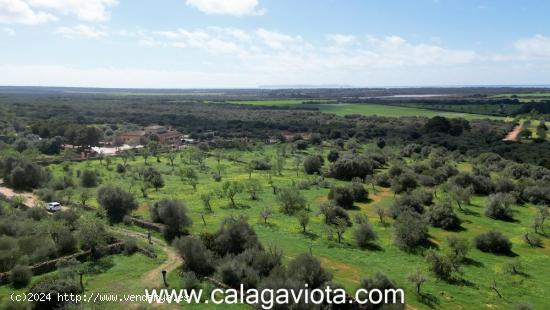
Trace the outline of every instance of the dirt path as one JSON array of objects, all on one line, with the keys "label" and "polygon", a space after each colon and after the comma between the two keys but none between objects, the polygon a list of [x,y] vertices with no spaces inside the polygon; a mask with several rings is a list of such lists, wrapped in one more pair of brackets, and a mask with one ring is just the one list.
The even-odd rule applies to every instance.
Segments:
[{"label": "dirt path", "polygon": [[17,192],[10,188],[5,185],[2,179],[0,179],[0,194],[4,195],[5,196],[9,199],[11,199],[16,196],[20,196],[23,197],[24,201],[23,203],[27,206],[32,208],[33,207],[37,204],[38,199],[33,193],[29,192]]},{"label": "dirt path", "polygon": [[504,141],[516,141],[518,136],[522,129],[522,125],[520,124],[521,125],[516,125],[505,137],[503,140]]},{"label": "dirt path", "polygon": [[[158,246],[162,248],[166,255],[166,260],[162,264],[146,273],[141,277],[141,281],[144,285],[144,287],[153,287],[155,288],[164,287],[161,274],[162,270],[166,270],[168,274],[173,271],[179,267],[182,263],[182,261],[177,253],[173,248],[166,244],[163,240],[153,237],[152,240],[153,244]],[[113,231],[127,235],[133,237],[143,239],[147,239],[146,235],[133,231],[120,228],[118,229],[112,229]]]}]

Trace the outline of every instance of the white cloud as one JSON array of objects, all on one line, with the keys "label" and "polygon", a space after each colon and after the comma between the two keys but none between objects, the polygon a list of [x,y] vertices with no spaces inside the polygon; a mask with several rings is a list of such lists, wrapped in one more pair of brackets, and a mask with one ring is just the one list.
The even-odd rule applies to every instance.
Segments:
[{"label": "white cloud", "polygon": [[75,15],[78,19],[88,21],[104,21],[109,19],[109,15],[108,8],[118,4],[118,0],[0,0],[0,23],[11,24],[20,24],[33,25],[58,20],[57,14],[70,15]]},{"label": "white cloud", "polygon": [[4,28],[0,28],[0,30],[6,34],[8,36],[12,36],[10,37],[16,36],[16,31],[12,29],[7,27],[2,27]]},{"label": "white cloud", "polygon": [[106,32],[90,26],[80,24],[75,26],[67,27],[58,27],[56,30],[57,33],[67,38],[74,39],[82,38],[87,39],[98,39],[106,36],[107,34]]},{"label": "white cloud", "polygon": [[263,43],[272,48],[276,49],[280,49],[290,44],[300,42],[303,40],[300,36],[293,36],[285,34],[278,32],[270,31],[260,28],[256,31],[257,36],[262,39]]},{"label": "white cloud", "polygon": [[330,34],[326,36],[327,40],[328,40],[337,45],[348,45],[356,42],[357,38],[356,37],[352,35],[338,34]]},{"label": "white cloud", "polygon": [[539,34],[529,38],[524,38],[519,40],[515,42],[514,47],[520,52],[523,57],[530,58],[550,58],[550,37]]},{"label": "white cloud", "polygon": [[118,0],[26,0],[30,5],[34,7],[53,10],[65,15],[75,15],[78,19],[86,21],[104,21],[109,19],[110,15],[107,9],[118,4]]},{"label": "white cloud", "polygon": [[22,0],[0,0],[0,23],[9,24],[18,24],[33,25],[47,22],[56,20],[56,17],[48,13],[41,11],[37,11],[33,10],[26,1]]},{"label": "white cloud", "polygon": [[206,14],[219,15],[232,15],[236,16],[251,15],[263,15],[266,9],[258,8],[258,0],[186,0],[186,5],[193,7]]}]

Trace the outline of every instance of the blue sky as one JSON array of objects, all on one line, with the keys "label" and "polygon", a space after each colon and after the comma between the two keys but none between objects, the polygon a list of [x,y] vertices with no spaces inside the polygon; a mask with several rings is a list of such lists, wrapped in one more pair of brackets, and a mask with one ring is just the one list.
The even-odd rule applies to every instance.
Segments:
[{"label": "blue sky", "polygon": [[350,85],[359,87],[390,86],[503,85],[550,85],[550,2],[542,0],[513,1],[509,0],[397,0],[391,1],[371,0],[102,0],[0,0],[0,85],[178,88],[257,87],[261,85]]}]

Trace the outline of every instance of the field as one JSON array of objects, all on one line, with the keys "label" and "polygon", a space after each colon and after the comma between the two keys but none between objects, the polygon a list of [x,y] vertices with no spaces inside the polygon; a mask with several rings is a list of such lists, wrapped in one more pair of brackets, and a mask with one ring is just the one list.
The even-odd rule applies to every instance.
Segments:
[{"label": "field", "polygon": [[322,112],[329,113],[333,113],[339,115],[359,114],[362,115],[375,115],[389,117],[414,116],[422,116],[426,117],[441,116],[452,118],[462,118],[470,120],[473,119],[504,119],[504,118],[478,114],[461,113],[453,112],[440,111],[408,107],[368,104],[323,104],[318,106]]},{"label": "field", "polygon": [[[387,210],[394,201],[394,194],[388,189],[379,187],[369,188],[371,201],[367,203],[357,203],[356,208],[349,211],[352,218],[357,214],[364,214],[368,216],[378,235],[377,247],[369,250],[361,250],[356,247],[351,228],[346,232],[342,243],[327,239],[322,217],[317,211],[320,204],[326,200],[328,189],[313,187],[302,191],[311,209],[312,218],[306,234],[302,233],[296,219],[280,213],[268,182],[270,177],[276,185],[283,186],[313,178],[295,170],[290,157],[281,176],[258,171],[252,173],[252,178],[261,181],[262,189],[258,200],[252,201],[245,192],[237,196],[238,209],[229,207],[227,199],[213,199],[213,213],[205,213],[198,197],[200,193],[216,190],[221,185],[209,175],[218,168],[218,162],[211,156],[206,161],[207,170],[201,171],[197,193],[174,174],[178,169],[189,165],[184,156],[182,160],[176,159],[176,167],[171,167],[167,159],[162,157],[158,164],[153,157],[148,159],[150,165],[162,172],[166,185],[157,191],[150,189],[148,198],[143,198],[127,176],[119,174],[112,169],[122,160],[116,159],[108,167],[96,160],[79,163],[50,166],[55,176],[63,176],[67,168],[73,171],[90,169],[100,172],[102,184],[114,184],[132,192],[139,199],[140,208],[133,214],[149,219],[148,205],[161,198],[173,198],[185,201],[193,220],[192,233],[197,234],[203,231],[215,232],[223,218],[233,215],[246,215],[256,231],[264,245],[277,246],[283,250],[285,262],[310,249],[334,275],[336,281],[350,291],[357,289],[361,277],[382,271],[407,291],[407,303],[416,308],[439,307],[444,309],[475,308],[479,306],[507,308],[524,301],[538,307],[549,303],[544,291],[550,284],[548,260],[550,241],[546,239],[544,248],[530,248],[521,239],[534,214],[535,209],[532,205],[514,206],[515,222],[503,222],[490,219],[483,215],[487,197],[475,197],[464,211],[457,211],[464,223],[462,231],[450,232],[430,227],[430,240],[442,251],[446,251],[445,238],[452,234],[471,240],[478,234],[495,228],[511,238],[515,255],[524,262],[524,274],[511,276],[505,270],[505,265],[516,258],[483,253],[475,249],[470,252],[468,262],[463,268],[464,283],[460,284],[445,282],[430,276],[423,289],[431,299],[422,301],[415,297],[413,286],[407,280],[407,275],[417,269],[427,271],[427,264],[422,255],[404,252],[393,244],[392,219],[385,224],[378,223],[375,207],[379,206]],[[131,263],[131,258],[121,258],[113,268],[100,277],[89,281],[92,288],[98,291],[108,291],[116,280],[125,272],[121,264]],[[223,180],[249,180],[243,164],[224,159],[220,161]],[[268,146],[250,152],[234,151],[225,155],[247,161],[273,155],[275,148]],[[266,206],[272,206],[273,214],[266,225],[258,214]],[[129,162],[129,168],[143,165],[144,159],[138,156]],[[495,280],[504,298],[500,298],[489,288]],[[471,166],[467,163],[459,163],[459,170],[470,170]],[[178,277],[175,270],[169,277],[177,283]],[[345,182],[330,180],[334,184],[345,184]],[[310,152],[326,152],[326,148]],[[375,146],[366,145],[366,152]],[[203,225],[201,216],[205,217],[206,225]],[[140,268],[135,274],[144,272]],[[97,206],[96,201],[90,203]],[[138,284],[135,288],[139,293]]]},{"label": "field", "polygon": [[291,99],[288,99],[284,100],[258,100],[236,101],[229,101],[229,103],[238,104],[256,105],[265,106],[289,106],[300,105],[306,102],[313,103],[311,102],[320,103],[328,103],[335,100],[311,100]]},{"label": "field", "polygon": [[[441,116],[452,118],[479,119],[489,118],[490,119],[503,119],[505,118],[480,114],[452,112],[432,110],[413,107],[407,107],[379,104],[344,104],[322,103],[330,100],[313,100],[316,102],[320,102],[320,104],[308,104],[307,107],[314,107],[325,113],[330,113],[342,116],[351,114],[370,115],[375,115],[387,117],[416,116],[422,116],[426,117]],[[304,100],[267,100],[263,101],[232,101],[231,103],[245,104],[267,106],[291,106],[303,104]]]}]

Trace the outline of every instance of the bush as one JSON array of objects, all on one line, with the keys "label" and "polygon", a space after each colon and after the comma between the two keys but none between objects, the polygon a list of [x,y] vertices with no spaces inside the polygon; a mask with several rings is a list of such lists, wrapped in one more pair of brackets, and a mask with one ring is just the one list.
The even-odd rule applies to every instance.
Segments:
[{"label": "bush", "polygon": [[304,140],[298,140],[294,142],[294,146],[295,146],[297,150],[306,150],[309,146],[309,145],[308,141]]},{"label": "bush", "polygon": [[323,163],[322,162],[320,157],[316,155],[312,155],[314,156],[310,156],[306,157],[303,164],[305,173],[310,174],[321,174],[321,168]]},{"label": "bush", "polygon": [[499,254],[507,254],[511,253],[512,244],[506,236],[501,233],[497,231],[491,231],[484,234],[478,235],[474,240],[475,247],[484,252],[487,252]]},{"label": "bush", "polygon": [[367,202],[369,199],[369,193],[367,189],[361,183],[357,182],[353,182],[350,187],[353,194],[353,197],[354,201],[359,202]]},{"label": "bush", "polygon": [[292,215],[298,211],[303,210],[306,206],[306,201],[302,194],[298,190],[294,188],[289,187],[281,189],[277,192],[276,199],[281,207],[282,212],[288,215]]},{"label": "bush", "polygon": [[384,173],[379,174],[375,175],[375,179],[374,177],[375,184],[381,187],[388,188],[391,186],[391,180],[388,174]]},{"label": "bush", "polygon": [[270,163],[267,160],[255,159],[250,162],[252,169],[257,170],[264,170],[266,171],[271,169],[272,167]]},{"label": "bush", "polygon": [[453,209],[450,200],[444,200],[444,201],[428,209],[427,216],[428,221],[433,227],[437,227],[442,228],[448,230],[455,230],[459,228],[461,224],[461,221],[456,214]]},{"label": "bush", "polygon": [[382,291],[390,289],[395,289],[397,288],[393,281],[389,279],[386,275],[380,272],[377,272],[372,278],[366,277],[361,280],[361,288],[367,289],[368,291],[372,290],[377,289]]},{"label": "bush", "polygon": [[424,214],[424,207],[421,200],[417,196],[410,194],[404,194],[396,199],[392,205],[390,211],[392,218],[396,218],[403,212],[407,210],[420,214]]},{"label": "bush", "polygon": [[180,237],[184,229],[188,227],[193,223],[187,213],[187,209],[183,203],[177,200],[163,199],[156,202],[151,206],[150,214],[153,221],[165,224],[163,231],[164,238],[168,241],[172,240],[176,237]]},{"label": "bush", "polygon": [[332,163],[338,160],[340,155],[338,151],[336,150],[330,150],[328,154],[327,155],[327,160]]},{"label": "bush", "polygon": [[200,281],[197,277],[194,272],[184,272],[182,276],[182,288],[188,290],[200,289]]},{"label": "bush", "polygon": [[81,175],[80,179],[80,183],[82,187],[90,188],[95,187],[97,186],[98,182],[98,178],[96,172],[91,170],[84,170]]},{"label": "bush", "polygon": [[213,273],[215,269],[214,266],[214,262],[212,254],[205,246],[201,239],[191,236],[186,236],[184,237],[174,239],[173,245],[180,256],[183,259],[186,269],[195,273],[201,276],[207,276]]},{"label": "bush", "polygon": [[125,173],[126,171],[126,167],[122,164],[118,163],[120,164],[117,164],[116,168],[116,172],[120,174]]},{"label": "bush", "polygon": [[118,187],[114,186],[104,186],[98,190],[97,197],[99,204],[105,209],[110,222],[114,223],[118,223],[122,221],[124,216],[128,214],[133,210],[137,209],[138,205],[131,194],[125,191]]},{"label": "bush", "polygon": [[410,191],[414,189],[418,186],[418,184],[416,180],[417,179],[415,175],[411,173],[406,172],[394,178],[391,182],[391,189],[396,193],[401,193]]},{"label": "bush", "polygon": [[218,268],[216,277],[223,283],[229,286],[235,288],[239,288],[242,284],[245,289],[254,288],[256,287],[259,281],[259,276],[256,271],[249,266],[242,262],[236,259],[231,259],[221,264]]},{"label": "bush", "polygon": [[507,194],[499,193],[489,196],[488,206],[485,212],[485,215],[491,218],[501,220],[508,221],[513,220],[513,211],[511,205],[513,198]]},{"label": "bush", "polygon": [[330,203],[326,203],[320,206],[320,212],[324,215],[325,219],[325,224],[330,225],[334,225],[338,224],[339,220],[337,219],[343,219],[350,227],[352,224],[348,214],[345,209]]},{"label": "bush", "polygon": [[372,227],[369,223],[365,221],[365,222],[359,224],[359,225],[354,232],[354,236],[356,240],[359,247],[364,248],[370,245],[372,241],[376,240],[377,239],[377,235],[374,231]]},{"label": "bush", "polygon": [[123,241],[123,249],[125,254],[128,255],[134,254],[134,253],[138,251],[139,248],[137,242],[136,238],[130,237],[125,237]]},{"label": "bush", "polygon": [[332,279],[332,274],[322,268],[320,261],[314,256],[307,254],[301,254],[289,262],[288,267],[288,273],[289,277],[295,280],[302,287],[307,283],[309,289],[313,289],[320,288]]},{"label": "bush", "polygon": [[215,249],[217,253],[223,256],[229,254],[239,254],[248,249],[256,248],[260,246],[257,235],[251,226],[247,223],[246,218],[240,217],[238,218],[228,218],[224,220],[220,228],[214,237]]},{"label": "bush", "polygon": [[347,155],[340,158],[330,166],[330,175],[335,178],[341,180],[350,180],[356,177],[363,179],[368,175],[372,175],[374,171],[373,166],[371,162],[365,158],[360,156],[351,154],[347,154]]},{"label": "bush", "polygon": [[349,188],[345,187],[332,187],[328,195],[329,199],[334,201],[337,205],[343,208],[348,209],[352,208],[354,203],[354,195],[353,191]]},{"label": "bush", "polygon": [[12,268],[9,275],[10,279],[11,284],[12,283],[14,287],[18,288],[25,287],[29,284],[32,278],[32,272],[29,268],[24,266],[16,265],[16,266]]},{"label": "bush", "polygon": [[46,278],[33,285],[31,289],[30,288],[30,293],[36,294],[38,296],[51,294],[52,298],[48,300],[47,299],[36,301],[34,305],[34,309],[63,309],[64,305],[68,303],[58,299],[53,296],[68,294],[76,294],[80,293],[80,289],[77,284],[73,280],[50,277],[51,278]]},{"label": "bush", "polygon": [[59,255],[65,255],[70,254],[75,252],[77,245],[77,240],[70,230],[67,228],[62,228],[58,233],[56,238],[55,240],[57,251]]},{"label": "bush", "polygon": [[418,246],[425,244],[428,240],[428,230],[425,222],[419,214],[413,211],[405,210],[398,216],[394,224],[395,232],[395,242],[398,247],[405,250],[410,250]]},{"label": "bush", "polygon": [[439,279],[447,280],[451,279],[454,270],[454,266],[450,258],[444,255],[439,254],[433,250],[429,250],[426,255],[426,261],[428,262],[430,271]]}]

